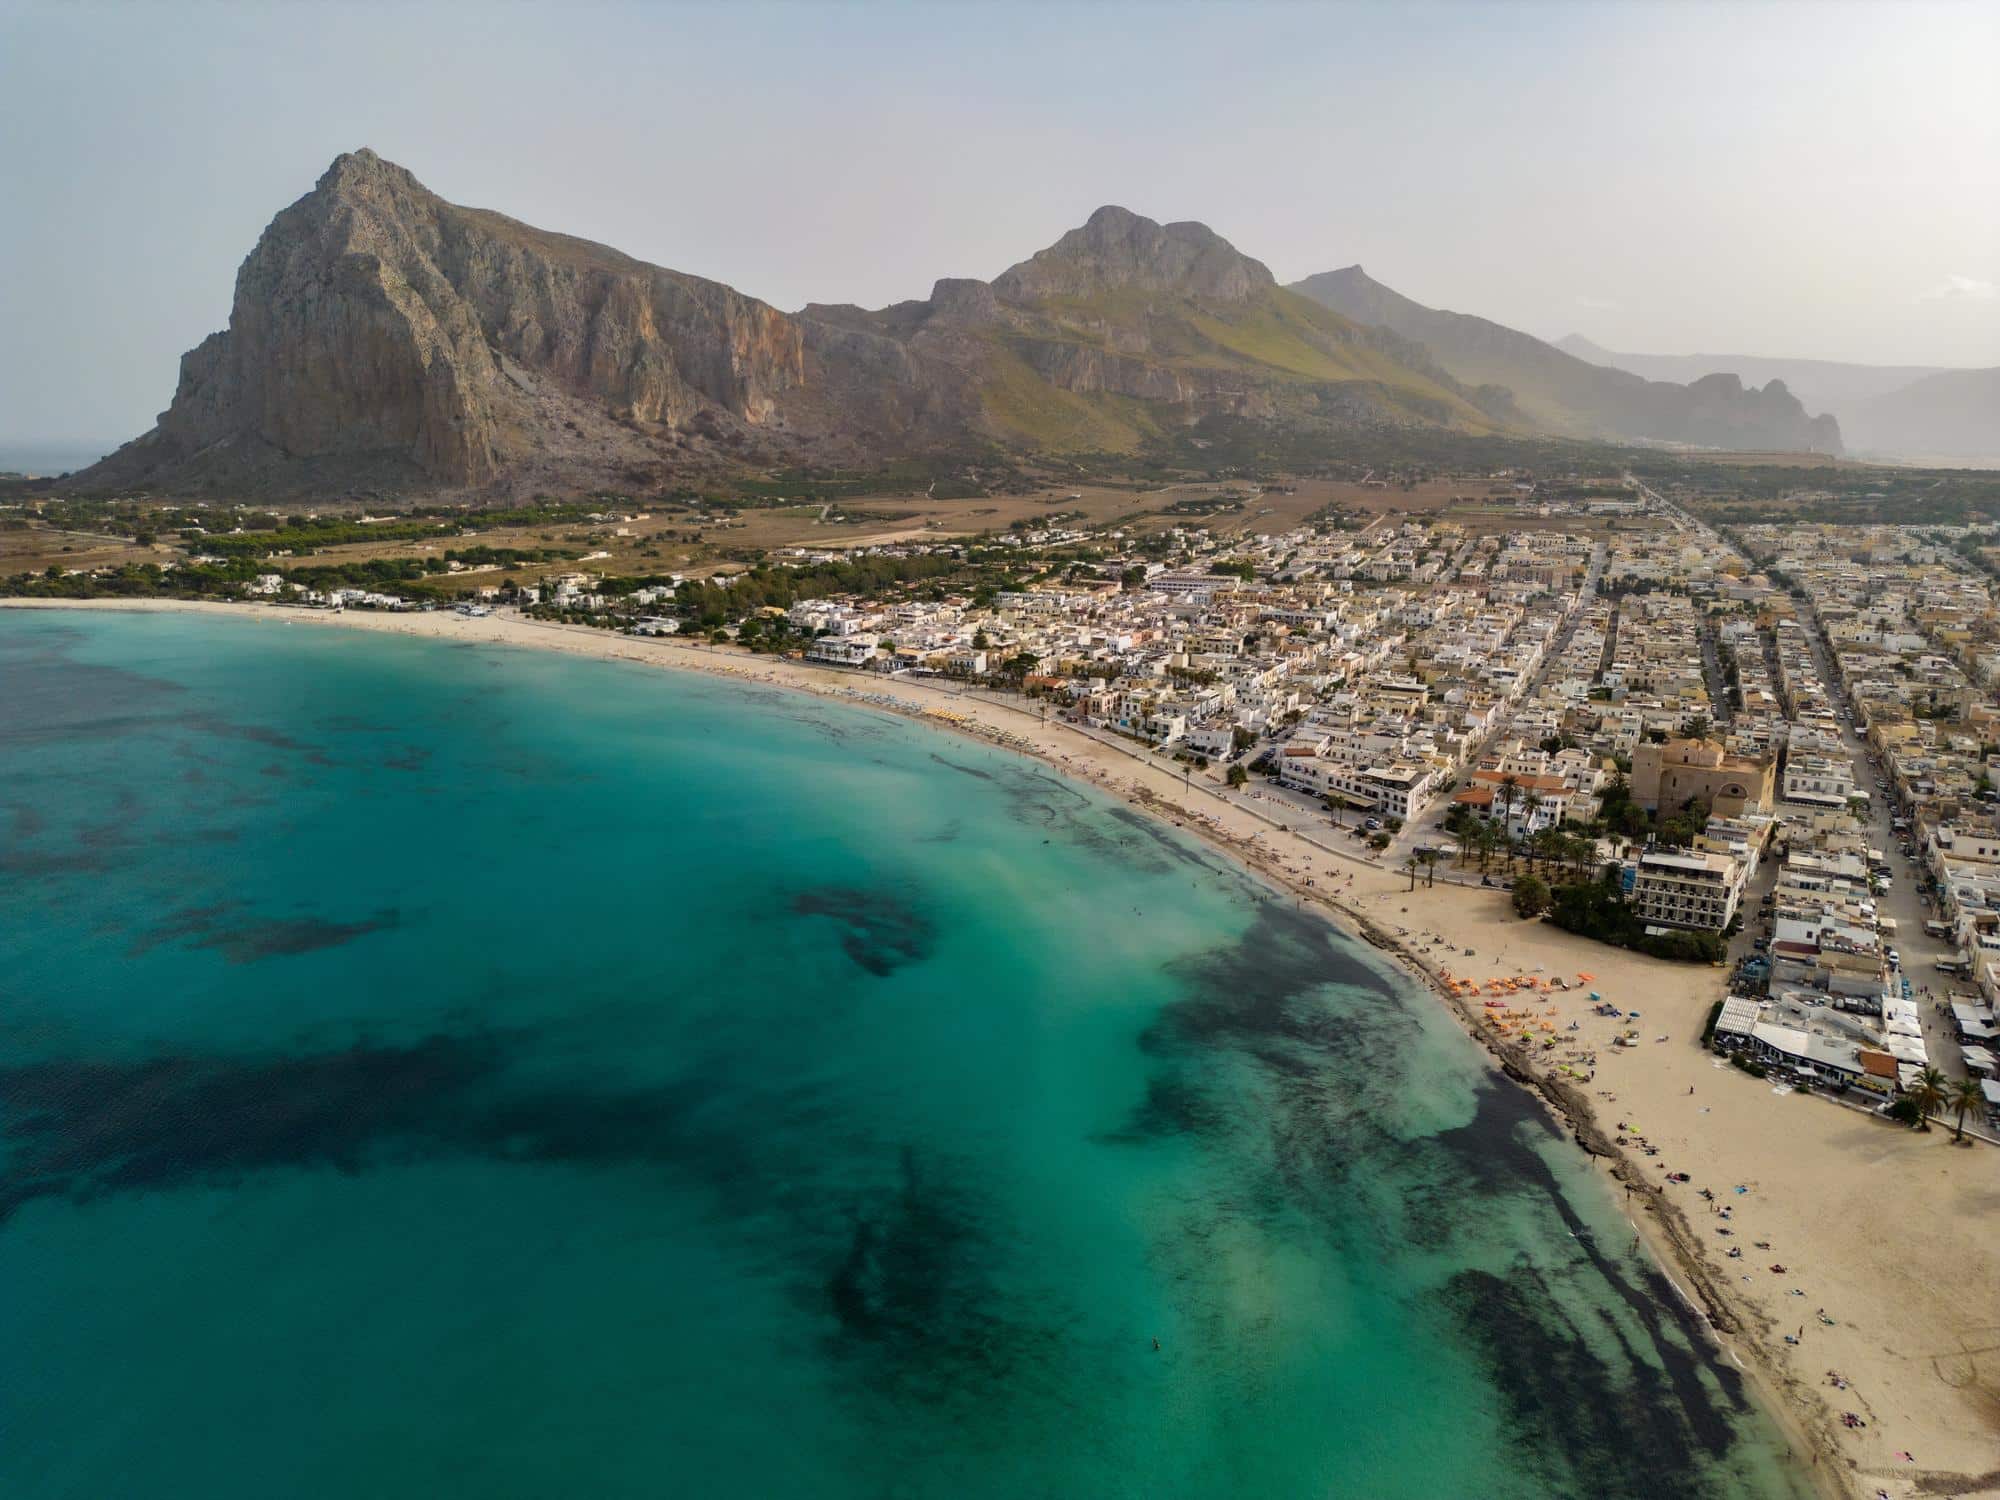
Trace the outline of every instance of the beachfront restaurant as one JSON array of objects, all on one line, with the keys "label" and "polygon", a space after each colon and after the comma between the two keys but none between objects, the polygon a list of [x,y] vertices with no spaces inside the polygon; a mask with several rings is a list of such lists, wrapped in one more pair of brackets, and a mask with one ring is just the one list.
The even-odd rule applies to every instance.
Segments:
[{"label": "beachfront restaurant", "polygon": [[1849,1039],[1767,1021],[1760,1018],[1770,1007],[1752,997],[1732,996],[1725,1000],[1712,1034],[1716,1050],[1739,1053],[1764,1065],[1791,1070],[1802,1078],[1836,1087],[1855,1085],[1886,1094],[1896,1082],[1896,1060],[1888,1053],[1866,1048]]},{"label": "beachfront restaurant", "polygon": [[1750,1051],[1760,1062],[1790,1069],[1802,1078],[1839,1087],[1864,1083],[1873,1076],[1861,1060],[1862,1049],[1854,1042],[1801,1029],[1759,1021],[1750,1030]]}]

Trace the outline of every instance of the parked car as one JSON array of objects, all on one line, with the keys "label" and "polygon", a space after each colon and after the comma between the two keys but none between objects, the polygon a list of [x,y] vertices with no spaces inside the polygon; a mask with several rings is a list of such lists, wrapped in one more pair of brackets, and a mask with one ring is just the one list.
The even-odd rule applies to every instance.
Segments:
[{"label": "parked car", "polygon": [[1887,950],[1888,963],[1892,969],[1900,969],[1901,960],[1900,951],[1896,948],[1892,947]]}]

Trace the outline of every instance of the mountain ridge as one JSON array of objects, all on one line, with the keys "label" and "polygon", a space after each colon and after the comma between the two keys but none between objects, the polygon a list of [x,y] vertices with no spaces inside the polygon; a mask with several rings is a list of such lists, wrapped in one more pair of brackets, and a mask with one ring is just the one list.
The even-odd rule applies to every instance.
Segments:
[{"label": "mountain ridge", "polygon": [[1747,380],[1781,378],[1803,401],[1836,413],[1849,446],[1860,453],[1875,453],[1913,461],[1950,460],[2000,464],[2000,368],[1971,368],[1912,365],[1868,365],[1849,362],[1734,355],[1636,355],[1615,353],[1573,333],[1557,343],[1579,357],[1651,378],[1674,378],[1674,372],[1698,366],[1734,372]]},{"label": "mountain ridge", "polygon": [[1363,327],[1278,286],[1268,269],[1198,222],[1159,223],[1112,205],[990,282],[941,277],[928,297],[877,310],[815,304],[789,314],[725,285],[433,194],[411,172],[365,148],[338,156],[307,193],[275,216],[239,269],[228,325],[184,356],[174,397],[152,430],[72,479],[74,487],[307,494],[335,490],[544,489],[661,484],[676,476],[759,465],[870,462],[977,447],[1037,451],[1127,450],[1215,414],[1329,432],[1385,423],[1496,431],[1520,422],[1506,393],[1461,384],[1424,350],[1390,331]]},{"label": "mountain ridge", "polygon": [[1592,364],[1528,334],[1479,316],[1428,307],[1393,290],[1354,265],[1302,279],[1289,287],[1357,321],[1378,324],[1426,346],[1446,369],[1463,381],[1506,387],[1528,417],[1569,436],[1669,442],[1721,448],[1841,450],[1840,431],[1834,418],[1810,416],[1781,380],[1750,388],[1735,376],[1721,371],[1684,384],[1648,380],[1625,371]]},{"label": "mountain ridge", "polygon": [[1878,397],[1926,376],[1944,372],[1947,367],[1922,365],[1868,365],[1853,362],[1735,354],[1644,355],[1611,351],[1574,332],[1554,341],[1553,346],[1588,362],[1626,371],[1648,379],[1685,383],[1709,373],[1735,373],[1747,383],[1762,384],[1773,378],[1782,380],[1806,404],[1836,411]]}]

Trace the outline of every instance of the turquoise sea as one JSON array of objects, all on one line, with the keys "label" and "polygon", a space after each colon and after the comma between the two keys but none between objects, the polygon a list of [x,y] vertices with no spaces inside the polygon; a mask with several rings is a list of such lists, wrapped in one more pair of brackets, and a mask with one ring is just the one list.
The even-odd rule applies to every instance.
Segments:
[{"label": "turquoise sea", "polygon": [[1025,760],[891,717],[719,681],[539,654],[210,617],[0,611],[0,1493],[12,1497],[1104,1497],[1771,1497],[1804,1493],[1738,1378],[1714,1360],[1584,1164],[1423,993],[1195,844]]}]

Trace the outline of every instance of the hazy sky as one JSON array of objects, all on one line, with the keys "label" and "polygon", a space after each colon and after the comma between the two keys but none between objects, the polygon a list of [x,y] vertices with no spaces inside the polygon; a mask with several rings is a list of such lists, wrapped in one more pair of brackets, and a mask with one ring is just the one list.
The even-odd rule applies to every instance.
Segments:
[{"label": "hazy sky", "polygon": [[1405,294],[1554,337],[1576,330],[1615,350],[1802,355],[1877,362],[2000,363],[2000,3],[1337,6],[809,5],[45,5],[0,2],[0,439],[121,439],[143,430],[171,396],[180,353],[226,323],[235,269],[277,209],[304,193],[337,152],[368,144],[446,197],[592,238],[794,308],[808,300],[881,303],[925,294],[939,275],[992,276],[1111,201],[1160,219],[1200,218],[1288,279],[1355,262]]}]

